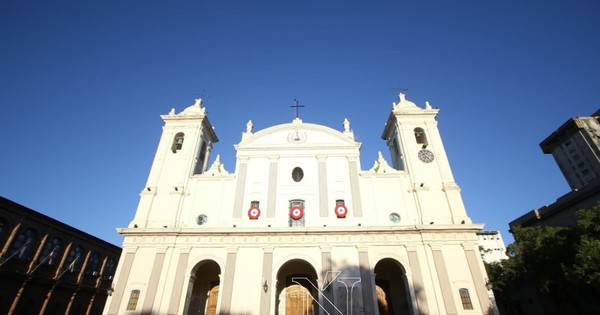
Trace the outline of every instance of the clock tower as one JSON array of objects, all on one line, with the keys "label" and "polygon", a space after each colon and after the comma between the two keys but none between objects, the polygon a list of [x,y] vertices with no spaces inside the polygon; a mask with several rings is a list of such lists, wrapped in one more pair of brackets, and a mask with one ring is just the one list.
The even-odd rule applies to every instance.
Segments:
[{"label": "clock tower", "polygon": [[460,189],[454,179],[437,125],[436,117],[439,111],[426,102],[425,108],[420,108],[414,103],[406,99],[405,94],[400,93],[398,103],[394,102],[382,135],[383,139],[387,141],[392,161],[392,166],[397,170],[407,173],[411,183],[410,189],[415,196],[421,224],[460,224],[471,223],[466,213],[460,194]]},{"label": "clock tower", "polygon": [[189,185],[190,179],[205,172],[212,147],[218,140],[211,124],[208,120],[206,110],[202,105],[202,99],[198,98],[195,103],[178,114],[172,109],[169,114],[160,116],[164,122],[162,134],[146,185],[140,195],[140,202],[134,220],[130,223],[130,227],[177,227],[181,225],[182,207],[183,198],[189,193]]}]

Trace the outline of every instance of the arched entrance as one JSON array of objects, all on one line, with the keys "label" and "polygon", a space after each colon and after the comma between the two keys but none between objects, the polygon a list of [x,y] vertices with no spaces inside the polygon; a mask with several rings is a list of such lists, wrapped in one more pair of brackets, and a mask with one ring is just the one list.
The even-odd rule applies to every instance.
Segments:
[{"label": "arched entrance", "polygon": [[219,265],[215,262],[211,260],[207,260],[199,263],[194,267],[190,276],[190,277],[186,299],[186,303],[183,314],[216,315],[218,302],[220,280],[219,282],[220,269]]},{"label": "arched entrance", "polygon": [[313,287],[317,285],[317,274],[313,267],[307,262],[303,260],[291,260],[283,265],[278,272],[277,277],[277,296],[276,315],[309,315],[318,314],[318,308],[315,299],[318,299],[317,289]]},{"label": "arched entrance", "polygon": [[400,263],[392,259],[387,258],[378,262],[375,267],[375,276],[376,291],[379,313],[381,315],[396,315],[413,314],[411,309],[410,296],[407,283],[405,270]]}]

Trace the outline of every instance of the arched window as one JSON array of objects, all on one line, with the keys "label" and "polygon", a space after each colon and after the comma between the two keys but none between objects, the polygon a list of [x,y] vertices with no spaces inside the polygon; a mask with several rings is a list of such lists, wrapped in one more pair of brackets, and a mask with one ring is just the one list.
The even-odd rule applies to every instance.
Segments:
[{"label": "arched window", "polygon": [[194,170],[194,174],[202,174],[204,170],[207,147],[206,141],[205,143],[203,140],[200,151],[199,150],[195,168]]},{"label": "arched window", "polygon": [[83,254],[84,254],[84,250],[82,246],[78,245],[77,245],[70,250],[65,263],[66,268],[68,268],[71,272],[80,270],[84,259]]},{"label": "arched window", "polygon": [[423,148],[427,147],[428,143],[427,138],[423,129],[421,128],[415,128],[414,131],[415,137],[417,144],[421,144],[423,147]]},{"label": "arched window", "polygon": [[459,289],[459,293],[461,300],[462,305],[464,310],[473,310],[473,306],[471,301],[470,296],[468,289],[464,288],[460,288],[462,289]]},{"label": "arched window", "polygon": [[62,251],[62,242],[59,238],[55,237],[46,242],[43,249],[41,254],[39,257],[39,262],[48,264],[53,266],[58,264],[60,260],[60,256]]},{"label": "arched window", "polygon": [[111,280],[114,274],[116,264],[116,260],[113,258],[108,258],[103,273],[103,277],[102,275],[103,280]]},{"label": "arched window", "polygon": [[17,259],[26,260],[30,260],[34,254],[38,239],[38,235],[37,231],[32,228],[27,228],[24,232],[20,233],[13,241],[9,250],[9,255],[13,255]]},{"label": "arched window", "polygon": [[173,153],[176,153],[177,151],[182,149],[184,138],[184,133],[180,132],[176,134],[173,141],[172,148],[171,148]]},{"label": "arched window", "polygon": [[88,275],[97,276],[99,275],[100,259],[100,254],[96,252],[93,252],[90,256],[88,261],[87,264],[85,273]]},{"label": "arched window", "polygon": [[140,290],[132,290],[130,294],[130,297],[127,306],[127,311],[133,311],[136,309],[140,294]]}]

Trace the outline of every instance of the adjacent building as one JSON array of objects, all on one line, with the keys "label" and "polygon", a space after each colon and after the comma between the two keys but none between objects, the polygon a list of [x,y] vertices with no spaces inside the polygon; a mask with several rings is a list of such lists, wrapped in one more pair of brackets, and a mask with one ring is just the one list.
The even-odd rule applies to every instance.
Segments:
[{"label": "adjacent building", "polygon": [[506,247],[504,243],[501,235],[499,231],[495,230],[483,230],[477,233],[479,239],[479,244],[481,252],[484,262],[489,263],[496,263],[509,258],[506,254]]},{"label": "adjacent building", "polygon": [[107,298],[112,292],[112,280],[121,251],[118,247],[5,198],[0,198],[0,314],[101,314]]},{"label": "adjacent building", "polygon": [[340,117],[340,130],[307,122],[297,117],[290,122],[255,131],[251,121],[241,128],[241,141],[235,145],[237,156],[234,172],[228,172],[217,156],[209,163],[212,150],[218,139],[201,100],[177,113],[174,109],[162,117],[165,126],[136,212],[128,227],[117,229],[124,237],[123,253],[117,268],[114,294],[108,298],[105,314],[487,314],[495,310],[486,286],[487,278],[479,248],[478,233],[484,225],[472,222],[464,207],[459,186],[455,182],[437,124],[438,109],[426,104],[421,108],[401,95],[393,104],[381,136],[389,148],[389,161],[380,153],[373,157],[373,165],[364,169],[360,163],[360,147],[348,120]]},{"label": "adjacent building", "polygon": [[575,226],[577,222],[576,211],[583,209],[588,209],[597,205],[600,200],[600,110],[595,112],[590,116],[583,116],[571,118],[539,144],[545,154],[552,154],[571,189],[568,193],[560,197],[552,203],[526,213],[511,222],[509,227],[518,226]]}]

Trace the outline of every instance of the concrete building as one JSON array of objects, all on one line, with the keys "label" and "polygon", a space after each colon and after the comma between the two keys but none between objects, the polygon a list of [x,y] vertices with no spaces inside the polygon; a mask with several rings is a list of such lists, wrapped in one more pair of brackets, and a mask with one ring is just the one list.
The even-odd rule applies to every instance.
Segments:
[{"label": "concrete building", "polygon": [[112,292],[112,280],[121,251],[120,248],[5,198],[0,198],[0,314],[101,314],[107,298]]},{"label": "concrete building", "polygon": [[500,261],[509,258],[506,254],[506,247],[504,243],[501,235],[499,231],[487,230],[483,230],[477,233],[479,240],[479,245],[482,253],[483,259],[486,263],[500,262]]},{"label": "concrete building", "polygon": [[577,190],[586,186],[600,176],[600,111],[597,111],[590,116],[576,117],[570,119],[539,144],[545,154],[552,154],[572,190]]},{"label": "concrete building", "polygon": [[341,130],[305,122],[297,117],[291,122],[256,131],[249,120],[238,144],[235,172],[228,173],[218,156],[209,164],[211,150],[218,140],[200,99],[178,114],[173,108],[169,114],[161,116],[164,122],[163,131],[147,182],[142,190],[138,209],[128,227],[118,229],[124,237],[123,254],[118,265],[114,294],[107,301],[106,314],[471,314],[487,314],[495,311],[486,286],[487,278],[478,246],[478,233],[484,225],[472,223],[464,207],[459,187],[455,182],[437,125],[438,110],[427,103],[421,108],[401,95],[393,105],[382,135],[390,150],[391,162],[379,154],[371,168],[362,169],[359,157],[361,143],[356,141],[348,120],[340,118]]},{"label": "concrete building", "polygon": [[574,117],[570,119],[539,144],[545,154],[552,154],[572,190],[552,203],[526,213],[509,223],[510,228],[518,225],[523,226],[575,226],[577,222],[577,217],[575,213],[579,210],[594,207],[600,201],[600,110],[589,116]]}]

